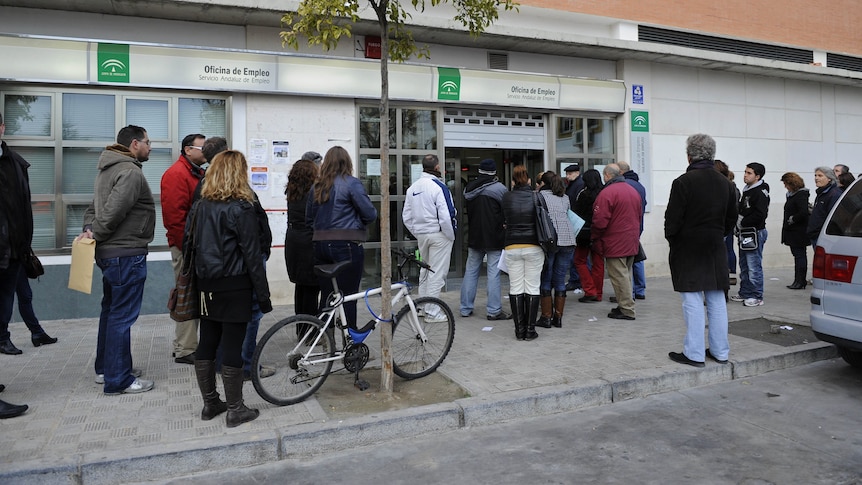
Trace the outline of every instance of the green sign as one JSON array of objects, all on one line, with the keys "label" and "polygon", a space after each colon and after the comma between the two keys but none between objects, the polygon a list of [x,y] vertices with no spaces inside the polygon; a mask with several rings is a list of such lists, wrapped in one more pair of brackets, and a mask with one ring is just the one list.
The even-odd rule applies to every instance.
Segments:
[{"label": "green sign", "polygon": [[98,61],[98,81],[104,82],[130,83],[129,68],[129,46],[122,44],[111,44],[99,43],[97,59]]},{"label": "green sign", "polygon": [[461,79],[459,70],[455,68],[448,68],[438,67],[438,84],[437,89],[438,93],[437,100],[445,100],[458,101],[460,98],[460,91]]},{"label": "green sign", "polygon": [[647,111],[631,111],[631,132],[649,132],[649,116]]}]

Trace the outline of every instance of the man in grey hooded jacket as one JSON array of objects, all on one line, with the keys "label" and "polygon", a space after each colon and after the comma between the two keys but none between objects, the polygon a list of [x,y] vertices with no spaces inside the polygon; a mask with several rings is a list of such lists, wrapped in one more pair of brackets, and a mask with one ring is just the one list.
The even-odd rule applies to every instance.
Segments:
[{"label": "man in grey hooded jacket", "polygon": [[145,129],[130,124],[119,131],[116,144],[108,146],[101,154],[94,186],[94,198],[84,215],[84,231],[79,237],[96,239],[95,261],[102,271],[103,296],[100,316],[95,367],[97,383],[104,383],[104,394],[142,393],[153,389],[154,382],[138,378],[141,373],[132,367],[130,328],[139,316],[147,272],[146,258],[149,243],[153,240],[156,216],[154,198],[142,170],[142,163],[148,160],[151,144]]}]

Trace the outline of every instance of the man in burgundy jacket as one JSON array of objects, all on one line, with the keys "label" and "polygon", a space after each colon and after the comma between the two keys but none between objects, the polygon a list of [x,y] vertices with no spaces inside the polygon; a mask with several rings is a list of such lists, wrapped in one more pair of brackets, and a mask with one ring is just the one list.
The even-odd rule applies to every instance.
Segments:
[{"label": "man in burgundy jacket", "polygon": [[[205,171],[200,167],[207,161],[201,150],[206,138],[203,134],[190,134],[183,139],[181,148],[182,152],[176,162],[166,170],[161,179],[161,205],[164,225],[167,231],[167,240],[171,252],[173,269],[176,277],[182,265],[182,251],[184,231],[188,214],[192,204],[194,193]],[[173,343],[173,354],[176,363],[194,364],[194,355],[198,342],[198,319],[176,323],[175,336]]]},{"label": "man in burgundy jacket", "polygon": [[605,186],[596,198],[591,229],[592,249],[605,257],[605,265],[619,305],[608,314],[609,318],[625,320],[635,320],[635,306],[632,294],[632,267],[639,248],[639,239],[642,214],[642,199],[636,190],[626,183],[617,164],[608,164],[603,171]]}]

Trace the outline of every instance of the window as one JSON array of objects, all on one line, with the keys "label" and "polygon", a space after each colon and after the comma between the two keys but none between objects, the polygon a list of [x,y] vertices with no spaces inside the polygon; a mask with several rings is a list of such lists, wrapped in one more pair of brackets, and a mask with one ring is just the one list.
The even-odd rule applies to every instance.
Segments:
[{"label": "window", "polygon": [[0,91],[0,105],[6,126],[5,141],[31,164],[29,171],[34,221],[33,249],[57,253],[69,248],[73,240],[81,231],[83,215],[92,199],[98,159],[105,147],[115,142],[117,132],[124,126],[134,124],[146,128],[153,145],[149,160],[143,164],[143,170],[155,199],[157,220],[153,248],[167,246],[159,201],[161,175],[179,157],[181,139],[189,133],[201,133],[207,136],[226,136],[228,132],[227,99],[160,93],[157,97],[148,92],[69,89],[50,91],[14,88]]},{"label": "window", "polygon": [[592,118],[568,116],[556,116],[555,118],[554,143],[556,163],[554,168],[562,173],[563,169],[570,164],[577,163],[581,166],[581,173],[589,169],[599,167],[616,162],[614,132],[614,120],[603,118]]}]

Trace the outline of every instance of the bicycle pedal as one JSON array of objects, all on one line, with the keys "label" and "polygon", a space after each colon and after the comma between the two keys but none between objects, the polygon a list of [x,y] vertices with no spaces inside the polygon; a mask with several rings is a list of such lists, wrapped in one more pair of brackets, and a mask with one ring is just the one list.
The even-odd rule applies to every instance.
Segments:
[{"label": "bicycle pedal", "polygon": [[364,380],[359,379],[354,382],[354,385],[358,390],[363,391],[367,390],[370,386],[368,382]]}]

